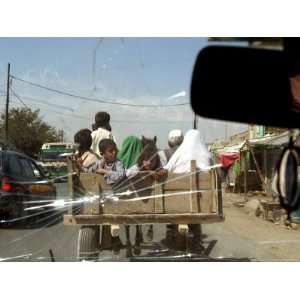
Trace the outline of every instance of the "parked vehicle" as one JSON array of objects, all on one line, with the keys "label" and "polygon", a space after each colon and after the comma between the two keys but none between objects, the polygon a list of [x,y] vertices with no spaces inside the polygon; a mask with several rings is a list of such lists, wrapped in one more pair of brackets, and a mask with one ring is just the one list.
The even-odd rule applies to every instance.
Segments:
[{"label": "parked vehicle", "polygon": [[47,176],[34,160],[18,152],[8,151],[0,151],[0,214],[2,221],[12,221],[25,220],[50,210],[49,204],[54,204],[56,200],[56,188],[54,184]]}]

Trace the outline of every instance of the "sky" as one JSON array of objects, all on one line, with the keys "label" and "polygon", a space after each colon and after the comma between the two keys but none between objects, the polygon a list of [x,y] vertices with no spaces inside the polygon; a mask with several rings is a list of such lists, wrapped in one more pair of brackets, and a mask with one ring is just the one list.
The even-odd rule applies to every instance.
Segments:
[{"label": "sky", "polygon": [[[7,63],[11,63],[11,74],[21,79],[73,94],[105,101],[138,105],[145,104],[154,107],[143,107],[123,106],[90,101],[67,96],[33,86],[15,79],[10,83],[14,92],[11,96],[10,107],[20,107],[26,105],[33,109],[40,109],[40,116],[57,129],[65,129],[67,141],[72,141],[75,133],[82,128],[90,128],[94,120],[94,116],[97,111],[107,111],[111,116],[112,131],[116,137],[119,147],[127,135],[133,135],[150,137],[157,136],[159,147],[166,147],[168,132],[173,129],[180,129],[185,132],[192,127],[194,115],[189,104],[190,82],[194,64],[199,51],[208,44],[207,38],[86,38],[0,38],[0,88],[1,102],[0,109],[4,112],[6,85]],[[236,124],[198,118],[198,127],[207,143],[245,130],[245,125]],[[164,105],[177,104],[187,103],[188,104],[172,107],[160,107]],[[19,96],[18,100],[15,95]]]}]

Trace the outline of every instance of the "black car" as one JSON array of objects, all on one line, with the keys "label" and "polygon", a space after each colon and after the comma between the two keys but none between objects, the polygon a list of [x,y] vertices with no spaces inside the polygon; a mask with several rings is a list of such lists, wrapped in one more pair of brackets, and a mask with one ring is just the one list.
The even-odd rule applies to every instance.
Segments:
[{"label": "black car", "polygon": [[2,222],[25,221],[42,214],[45,212],[50,211],[52,205],[56,199],[56,188],[53,182],[48,177],[35,161],[27,156],[17,152],[3,150],[5,151],[0,151],[0,219]]}]

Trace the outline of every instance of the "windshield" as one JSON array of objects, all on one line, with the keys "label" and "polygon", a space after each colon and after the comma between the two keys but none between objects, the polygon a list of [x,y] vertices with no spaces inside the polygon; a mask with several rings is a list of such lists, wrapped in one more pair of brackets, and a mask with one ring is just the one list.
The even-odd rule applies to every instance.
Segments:
[{"label": "windshield", "polygon": [[[191,38],[0,38],[2,63],[11,61],[11,65],[1,64],[2,82],[8,77],[8,85],[0,88],[2,103],[9,97],[8,133],[6,133],[5,105],[3,105],[0,126],[2,139],[9,149],[33,157],[38,155],[41,162],[63,160],[69,165],[42,165],[46,170],[63,180],[29,178],[24,171],[34,169],[34,165],[23,159],[9,162],[14,174],[1,174],[0,209],[0,261],[270,261],[298,261],[300,257],[299,231],[300,211],[296,211],[288,222],[285,210],[281,208],[274,184],[277,163],[284,147],[289,143],[290,132],[286,129],[205,119],[195,115],[190,105],[190,87],[194,64],[200,50],[209,45],[232,45],[240,47],[273,47],[281,52],[281,40],[263,41],[240,39]],[[73,153],[73,149],[40,149],[44,143],[57,143],[61,141],[76,144],[79,148],[74,155],[60,155]],[[24,55],[35,58],[24,60]]]}]

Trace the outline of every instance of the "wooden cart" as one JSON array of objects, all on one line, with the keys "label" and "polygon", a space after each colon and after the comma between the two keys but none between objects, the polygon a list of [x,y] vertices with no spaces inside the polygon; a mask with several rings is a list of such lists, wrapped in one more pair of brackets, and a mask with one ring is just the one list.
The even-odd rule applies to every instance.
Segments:
[{"label": "wooden cart", "polygon": [[185,224],[199,224],[220,222],[224,220],[222,205],[222,197],[219,177],[215,168],[208,171],[196,171],[195,161],[191,161],[191,172],[183,174],[169,174],[164,181],[156,181],[148,176],[138,176],[114,187],[114,189],[105,183],[103,176],[97,174],[79,173],[75,175],[71,163],[69,167],[68,187],[70,200],[68,212],[64,217],[64,225],[81,225],[78,240],[78,256],[82,259],[96,259],[103,248],[100,241],[100,225],[108,225],[111,236],[117,236],[119,232],[119,225],[166,223],[164,224],[179,224],[181,229],[189,228]]}]

